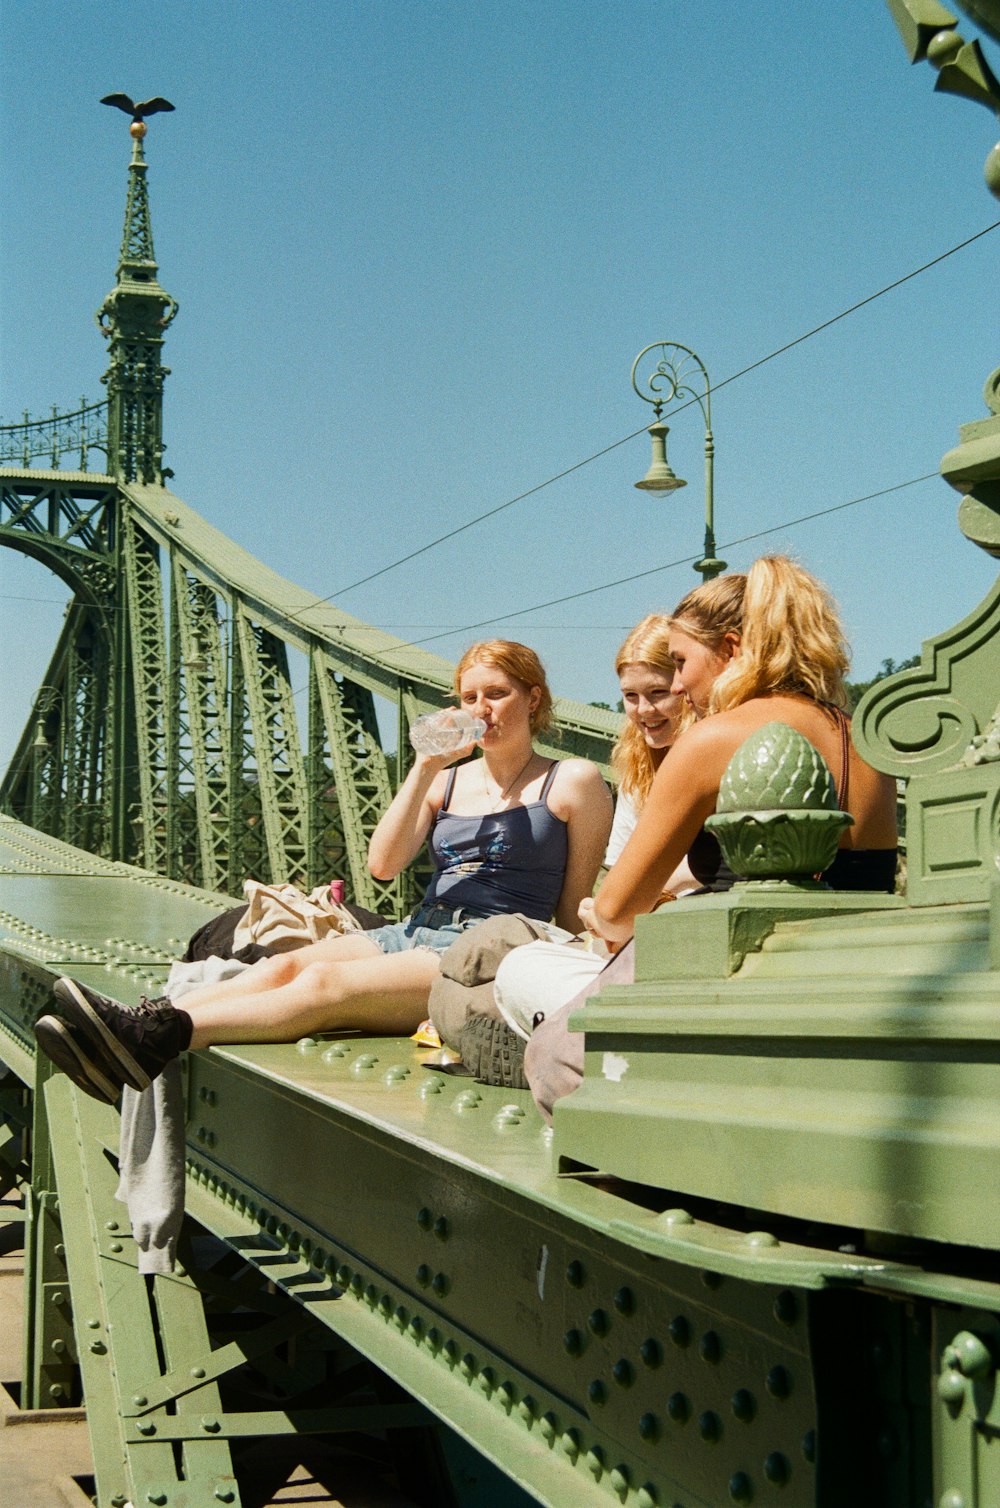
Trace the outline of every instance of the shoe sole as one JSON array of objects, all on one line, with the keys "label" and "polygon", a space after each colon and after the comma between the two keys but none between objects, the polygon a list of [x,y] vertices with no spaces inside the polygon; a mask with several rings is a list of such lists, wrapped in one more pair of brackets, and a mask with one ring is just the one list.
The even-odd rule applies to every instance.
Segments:
[{"label": "shoe sole", "polygon": [[[64,1018],[71,1025],[75,1025],[111,1063],[113,1071],[121,1076],[131,1088],[143,1091],[151,1082],[151,1078],[100,1018],[77,983],[64,975],[55,984],[53,992],[61,1007]],[[74,1048],[83,1055],[78,1043],[74,1042]],[[89,1064],[100,1072],[99,1065]]]},{"label": "shoe sole", "polygon": [[67,1075],[77,1087],[92,1097],[104,1103],[114,1105],[121,1091],[121,1085],[113,1083],[80,1050],[64,1022],[53,1015],[39,1017],[35,1024],[34,1034],[38,1044],[58,1069]]}]

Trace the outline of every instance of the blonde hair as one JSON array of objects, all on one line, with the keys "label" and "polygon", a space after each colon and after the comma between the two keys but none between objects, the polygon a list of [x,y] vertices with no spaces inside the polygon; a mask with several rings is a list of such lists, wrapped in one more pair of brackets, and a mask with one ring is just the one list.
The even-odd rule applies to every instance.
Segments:
[{"label": "blonde hair", "polygon": [[827,588],[796,562],[785,556],[765,556],[755,561],[746,575],[721,576],[694,589],[679,603],[671,619],[671,627],[718,652],[727,633],[739,634],[742,647],[712,686],[708,713],[727,710],[758,696],[780,692],[799,694],[816,701],[846,707],[847,699],[844,681],[849,665],[849,651],[835,602]]},{"label": "blonde hair", "polygon": [[[615,656],[615,671],[619,677],[628,665],[645,665],[663,674],[669,686],[676,670],[669,649],[670,617],[655,613],[647,616],[631,630]],[[627,718],[611,755],[611,766],[619,788],[638,809],[646,800],[657,767],[640,729]],[[685,719],[678,722],[678,733],[684,725]]]},{"label": "blonde hair", "polygon": [[536,686],[540,692],[540,699],[530,718],[530,729],[533,735],[548,730],[552,720],[552,697],[548,684],[545,670],[536,652],[519,642],[498,639],[474,643],[465,652],[455,668],[454,689],[457,697],[461,692],[461,676],[474,665],[483,664],[495,667],[530,690]]}]

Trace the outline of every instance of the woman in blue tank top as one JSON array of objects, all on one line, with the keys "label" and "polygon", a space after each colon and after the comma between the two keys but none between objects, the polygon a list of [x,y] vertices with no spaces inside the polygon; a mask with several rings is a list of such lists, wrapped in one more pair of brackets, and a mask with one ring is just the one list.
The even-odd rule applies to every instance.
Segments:
[{"label": "woman in blue tank top", "polygon": [[578,907],[593,888],[611,826],[611,796],[595,764],[583,759],[550,760],[535,751],[532,736],[549,726],[552,702],[543,667],[533,651],[512,641],[498,640],[471,646],[455,670],[455,690],[462,707],[485,722],[481,758],[469,760],[475,744],[446,755],[420,754],[371,838],[368,864],[378,880],[391,880],[414,861],[429,838],[436,871],[422,903],[404,922],[332,938],[263,960],[232,980],[185,994],[182,1009],[164,998],[130,1011],[70,978],[56,982],[54,1010],[36,1023],[38,1043],[80,1087],[98,1099],[114,1101],[125,1083],[141,1090],[178,1052],[215,1044],[289,1041],[320,1032],[354,1029],[369,1034],[410,1034],[424,1017],[440,954],[464,929],[491,915],[517,911],[576,930]]}]

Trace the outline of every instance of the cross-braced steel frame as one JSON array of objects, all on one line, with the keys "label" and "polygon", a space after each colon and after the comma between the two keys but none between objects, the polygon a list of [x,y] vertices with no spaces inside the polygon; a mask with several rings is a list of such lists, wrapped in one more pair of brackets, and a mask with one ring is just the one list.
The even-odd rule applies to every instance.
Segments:
[{"label": "cross-braced steel frame", "polygon": [[[366,868],[367,842],[406,765],[409,724],[420,713],[444,703],[452,675],[447,663],[370,628],[281,579],[214,529],[162,486],[129,484],[96,474],[7,470],[0,472],[0,543],[35,557],[59,575],[73,593],[61,634],[0,791],[2,808],[41,830],[96,853],[224,893],[238,893],[245,876],[310,886],[338,874],[348,880],[351,897],[370,908],[394,913],[409,899],[402,882],[377,882]],[[606,761],[612,718],[600,710],[561,702],[553,753],[582,753]],[[375,700],[388,704],[382,724],[397,741],[395,758],[386,755]]]}]

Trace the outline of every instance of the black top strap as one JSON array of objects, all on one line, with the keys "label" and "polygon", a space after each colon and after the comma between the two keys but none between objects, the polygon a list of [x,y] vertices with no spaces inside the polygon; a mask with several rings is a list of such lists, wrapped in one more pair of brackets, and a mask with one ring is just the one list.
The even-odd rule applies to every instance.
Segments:
[{"label": "black top strap", "polygon": [[443,800],[440,810],[443,812],[448,810],[454,787],[457,771],[457,766],[453,766],[449,768]]},{"label": "black top strap", "polygon": [[840,725],[841,737],[841,772],[837,795],[839,809],[846,812],[849,793],[849,737],[850,721],[844,710],[837,707],[836,711]]},{"label": "black top strap", "polygon": [[541,790],[539,800],[546,803],[560,761],[555,759],[551,764]]}]

